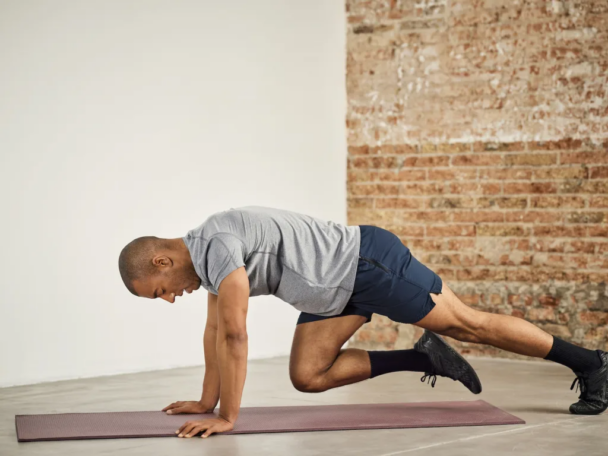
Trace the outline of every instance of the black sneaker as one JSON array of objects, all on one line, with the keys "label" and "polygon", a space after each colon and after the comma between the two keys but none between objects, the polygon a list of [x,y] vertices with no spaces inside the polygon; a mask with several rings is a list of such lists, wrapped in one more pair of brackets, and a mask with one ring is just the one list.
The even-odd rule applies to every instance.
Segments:
[{"label": "black sneaker", "polygon": [[478,394],[483,390],[479,379],[474,369],[469,363],[438,335],[430,331],[425,329],[424,333],[418,341],[414,344],[414,349],[427,355],[433,367],[433,372],[426,372],[420,381],[424,382],[427,377],[434,377],[431,384],[434,387],[437,375],[444,376],[459,381],[473,393]]},{"label": "black sneaker", "polygon": [[582,415],[596,415],[605,411],[608,407],[608,399],[607,395],[608,381],[608,353],[601,350],[596,350],[600,358],[602,365],[596,370],[589,372],[574,372],[577,376],[570,388],[572,390],[577,383],[577,392],[580,387],[579,401],[571,405],[569,409],[570,413]]}]

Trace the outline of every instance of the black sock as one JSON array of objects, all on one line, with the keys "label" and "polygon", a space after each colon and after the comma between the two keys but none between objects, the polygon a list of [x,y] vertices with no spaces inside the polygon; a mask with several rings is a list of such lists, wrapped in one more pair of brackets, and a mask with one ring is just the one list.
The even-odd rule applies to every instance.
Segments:
[{"label": "black sock", "polygon": [[427,354],[419,352],[414,349],[407,349],[405,350],[395,350],[373,351],[368,351],[371,365],[371,378],[384,374],[397,371],[429,372],[433,369]]},{"label": "black sock", "polygon": [[588,372],[598,369],[602,364],[601,360],[596,351],[583,348],[565,341],[557,337],[553,336],[553,344],[551,350],[544,359],[558,363],[568,367],[576,372]]}]

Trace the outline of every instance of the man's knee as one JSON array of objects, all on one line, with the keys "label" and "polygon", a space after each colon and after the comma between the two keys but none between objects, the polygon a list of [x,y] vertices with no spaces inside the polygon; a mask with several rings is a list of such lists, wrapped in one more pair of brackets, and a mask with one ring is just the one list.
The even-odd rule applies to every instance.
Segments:
[{"label": "man's knee", "polygon": [[303,372],[297,373],[290,374],[290,378],[293,385],[298,391],[303,392],[309,392],[309,393],[326,391],[325,390],[322,385],[322,381],[320,379],[321,376]]},{"label": "man's knee", "polygon": [[294,388],[303,393],[320,393],[326,390],[323,388],[322,383],[313,377],[303,378],[296,377],[291,379],[291,383],[293,384]]},{"label": "man's knee", "polygon": [[460,341],[478,343],[485,341],[485,332],[488,327],[488,319],[491,314],[480,311],[473,311],[475,312],[470,312],[466,319],[461,319],[445,330],[442,334],[453,338]]}]

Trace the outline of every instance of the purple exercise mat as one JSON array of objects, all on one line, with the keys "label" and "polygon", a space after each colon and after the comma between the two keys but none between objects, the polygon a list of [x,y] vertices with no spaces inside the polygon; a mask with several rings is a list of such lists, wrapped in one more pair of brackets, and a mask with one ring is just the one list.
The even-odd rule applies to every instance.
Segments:
[{"label": "purple exercise mat", "polygon": [[[526,424],[523,420],[500,409],[482,400],[471,401],[357,404],[261,407],[241,407],[234,430],[212,435],[284,432],[339,430],[469,426],[515,424]],[[162,411],[136,411],[130,412],[80,413],[29,415],[15,415],[18,442],[85,439],[155,437],[177,437],[175,432],[186,421],[213,418],[214,414],[190,414],[168,415]]]}]

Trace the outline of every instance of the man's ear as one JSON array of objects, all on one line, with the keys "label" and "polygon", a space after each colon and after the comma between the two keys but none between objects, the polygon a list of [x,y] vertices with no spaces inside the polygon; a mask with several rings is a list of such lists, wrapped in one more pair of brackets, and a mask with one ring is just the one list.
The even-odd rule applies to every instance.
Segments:
[{"label": "man's ear", "polygon": [[173,263],[171,259],[165,255],[156,255],[152,260],[153,265],[158,266],[168,266],[172,264]]}]

